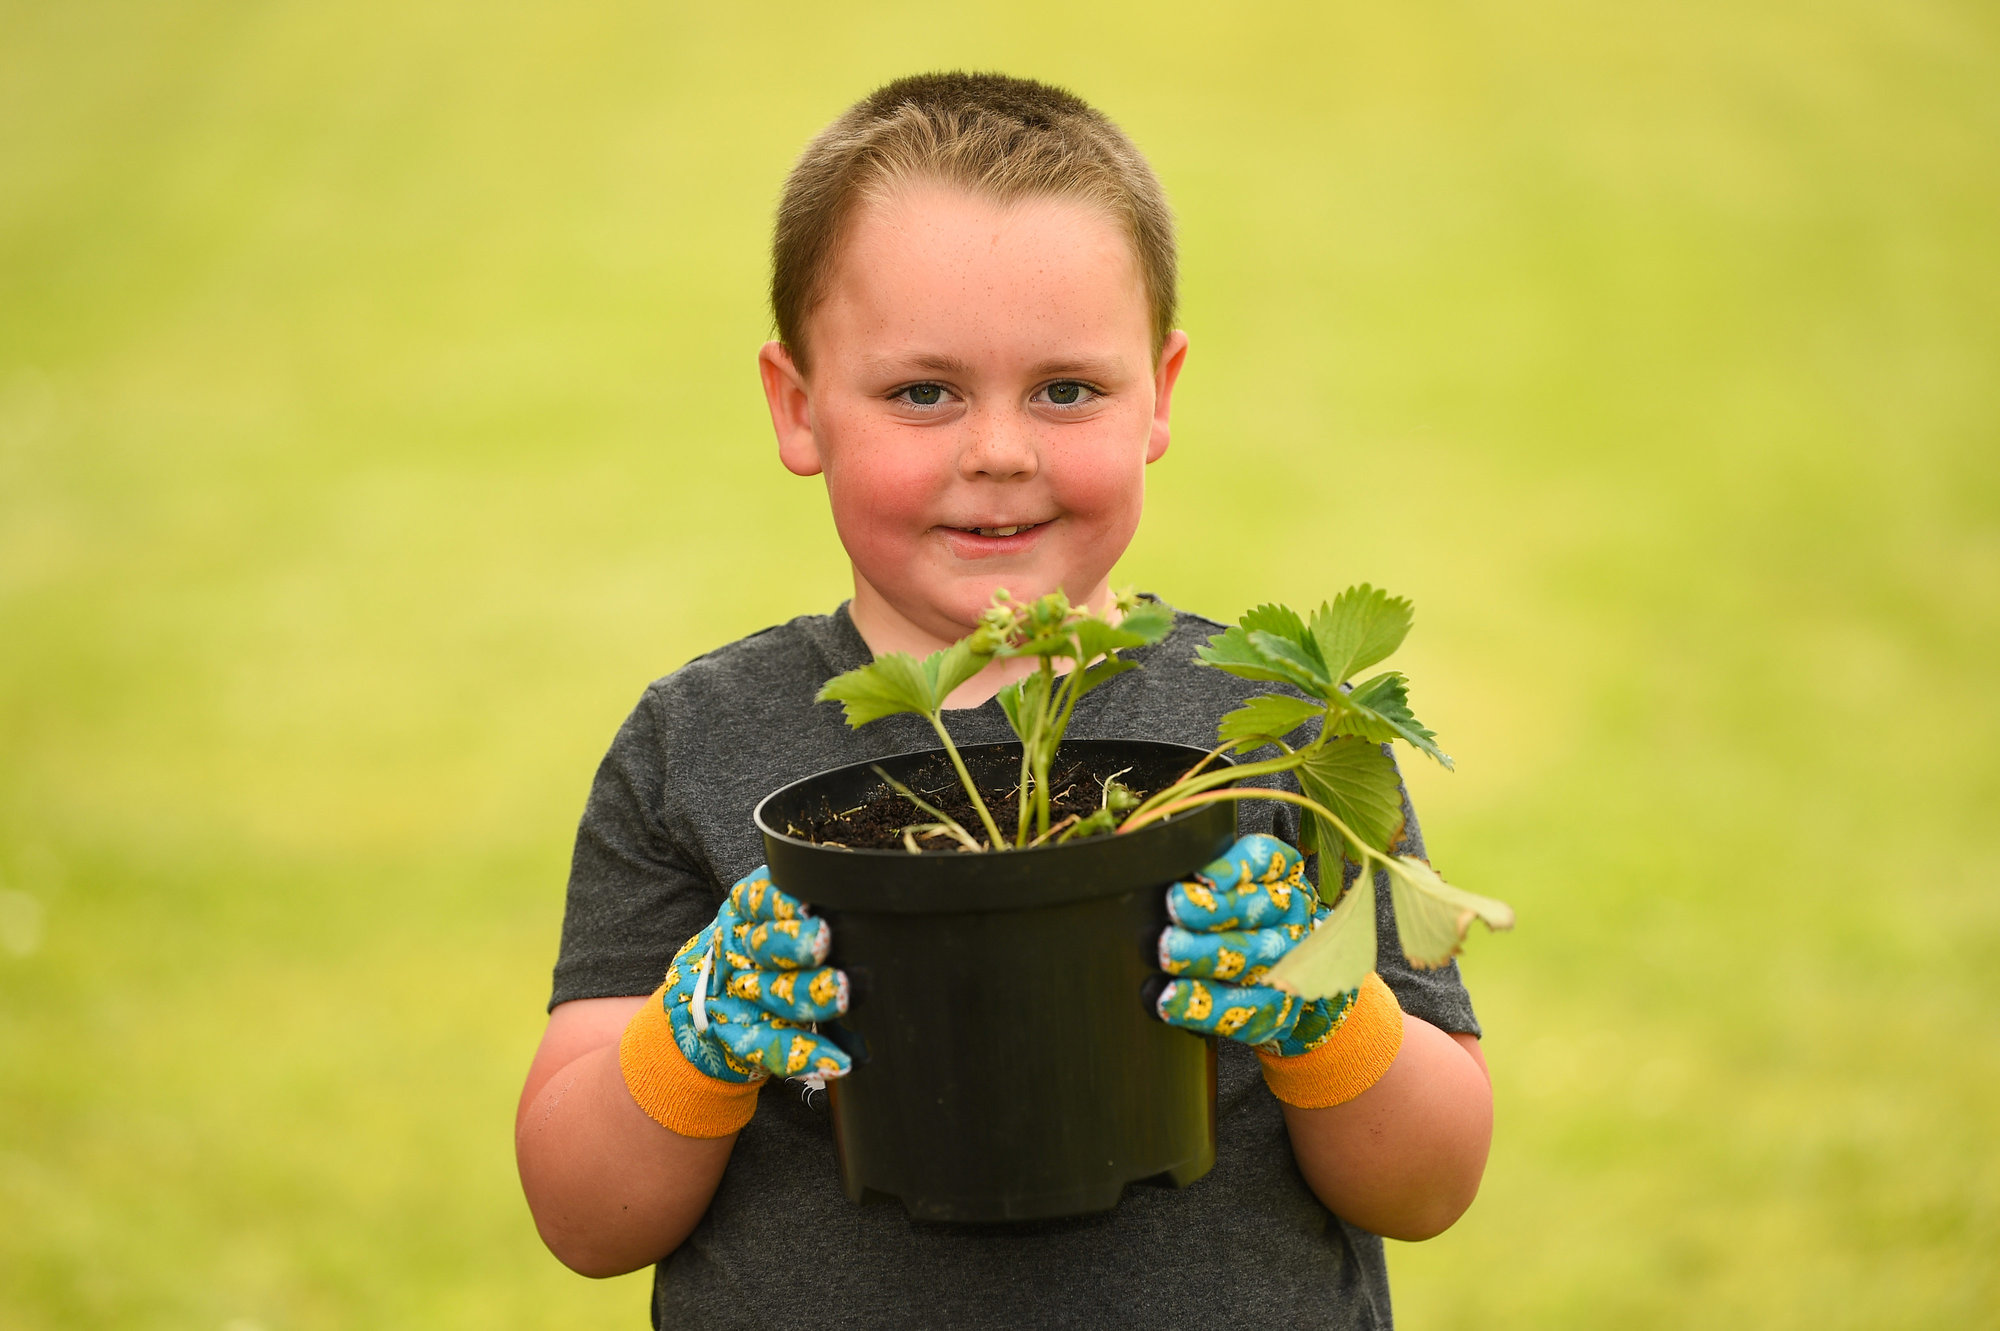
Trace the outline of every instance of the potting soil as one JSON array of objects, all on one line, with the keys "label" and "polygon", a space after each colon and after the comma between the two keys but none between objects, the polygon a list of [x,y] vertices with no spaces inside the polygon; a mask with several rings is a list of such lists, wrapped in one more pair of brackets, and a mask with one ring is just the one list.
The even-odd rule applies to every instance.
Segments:
[{"label": "potting soil", "polygon": [[[815,843],[865,849],[905,848],[904,830],[934,824],[938,821],[885,783],[863,803],[845,810],[823,809],[818,817],[796,821],[787,833]],[[1102,801],[1101,776],[1059,756],[1051,771],[1051,830],[1096,812]],[[948,760],[940,758],[906,785],[926,802],[952,818],[976,840],[984,841],[982,825],[962,784]],[[1000,788],[982,788],[981,797],[1004,835],[1012,835],[1017,827],[1019,783]],[[925,851],[951,852],[966,849],[948,832],[916,833],[917,844]]]}]

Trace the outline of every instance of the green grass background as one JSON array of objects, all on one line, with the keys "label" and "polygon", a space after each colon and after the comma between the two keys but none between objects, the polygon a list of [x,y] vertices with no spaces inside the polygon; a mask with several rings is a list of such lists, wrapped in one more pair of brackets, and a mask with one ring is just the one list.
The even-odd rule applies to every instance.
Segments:
[{"label": "green grass background", "polygon": [[1412,773],[1439,865],[1520,909],[1516,934],[1475,940],[1466,968],[1487,1027],[1500,1127],[1482,1199],[1448,1236],[1391,1253],[1408,1327],[2000,1326],[2000,371],[2000,17],[1970,1],[926,6],[162,3],[0,3],[0,1322],[13,1329],[641,1326],[646,1277],[587,1283],[541,1251],[513,1179],[511,1103],[540,1027],[572,828],[597,757],[645,682],[717,643],[839,599],[846,575],[819,493],[777,466],[754,376],[767,219],[785,166],[813,130],[879,79],[934,66],[996,67],[1067,83],[1110,110],[1150,153],[1181,212],[1191,364],[1126,578],[1211,614],[1372,580],[1416,599],[1420,623],[1402,659],[1460,771]]}]

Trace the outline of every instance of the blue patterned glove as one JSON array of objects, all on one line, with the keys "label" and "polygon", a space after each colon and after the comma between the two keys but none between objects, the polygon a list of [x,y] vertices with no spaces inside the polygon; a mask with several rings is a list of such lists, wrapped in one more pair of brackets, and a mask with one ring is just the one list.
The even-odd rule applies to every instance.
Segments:
[{"label": "blue patterned glove", "polygon": [[618,1061],[628,1089],[639,1107],[662,1126],[689,1138],[718,1138],[740,1131],[754,1115],[760,1084],[770,1075],[826,1078],[842,1075],[852,1066],[848,1054],[807,1027],[846,1011],[847,977],[824,963],[830,943],[826,923],[771,883],[767,869],[760,867],[733,886],[713,921],[679,948],[659,990],[642,1003],[621,1037]]},{"label": "blue patterned glove", "polygon": [[681,947],[668,971],[662,1000],[679,1051],[697,1070],[722,1081],[745,1082],[768,1075],[839,1077],[851,1068],[849,1056],[831,1041],[806,1028],[846,1012],[849,990],[845,973],[823,964],[831,942],[827,924],[771,882],[768,869],[761,866],[733,886],[714,920]]},{"label": "blue patterned glove", "polygon": [[1154,1006],[1163,1021],[1200,1033],[1224,1035],[1277,1057],[1292,1057],[1320,1047],[1337,1027],[1356,991],[1309,1002],[1258,981],[1329,913],[1304,877],[1304,858],[1294,847],[1266,834],[1244,836],[1193,878],[1169,887],[1166,906],[1174,924],[1163,931],[1159,941],[1160,966],[1172,979],[1161,991]]}]

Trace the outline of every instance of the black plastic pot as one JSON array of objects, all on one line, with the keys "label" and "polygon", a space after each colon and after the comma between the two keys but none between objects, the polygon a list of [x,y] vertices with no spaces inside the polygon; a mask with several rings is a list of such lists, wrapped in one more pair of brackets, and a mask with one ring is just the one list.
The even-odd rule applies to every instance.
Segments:
[{"label": "black plastic pot", "polygon": [[[851,1010],[830,1032],[854,1057],[853,1072],[829,1085],[845,1190],[858,1203],[873,1193],[894,1196],[919,1220],[986,1222],[1083,1214],[1115,1207],[1126,1184],[1144,1181],[1186,1186],[1214,1164],[1215,1055],[1212,1042],[1158,1022],[1141,992],[1157,970],[1156,939],[1166,922],[1163,887],[1212,861],[1236,836],[1234,805],[1208,805],[1124,835],[1000,853],[857,850],[813,844],[783,830],[805,818],[853,806],[881,789],[869,763],[824,772],[776,791],[755,810],[774,881],[814,906],[832,924],[833,960],[851,977]],[[1152,741],[1070,741],[1061,750],[1099,777],[1130,768],[1123,779],[1138,789],[1159,789],[1194,764],[1202,750]],[[1018,775],[1019,745],[997,744],[961,750],[970,770],[985,786],[1009,789]],[[911,786],[931,790],[956,780],[940,749],[884,760],[880,766]]]}]

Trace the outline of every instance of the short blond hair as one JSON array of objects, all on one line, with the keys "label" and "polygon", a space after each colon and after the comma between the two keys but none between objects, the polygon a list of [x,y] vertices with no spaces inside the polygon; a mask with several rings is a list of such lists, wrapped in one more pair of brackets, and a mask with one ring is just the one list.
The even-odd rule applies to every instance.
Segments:
[{"label": "short blond hair", "polygon": [[810,142],[787,179],[775,222],[770,300],[778,337],[802,372],[807,368],[806,323],[823,298],[847,226],[858,208],[912,182],[929,181],[958,187],[1003,203],[1040,195],[1103,207],[1128,233],[1147,293],[1155,356],[1173,327],[1177,295],[1177,254],[1172,214],[1158,179],[1140,152],[1109,118],[1066,90],[1001,74],[951,72],[913,76],[893,81],[856,103]]}]

